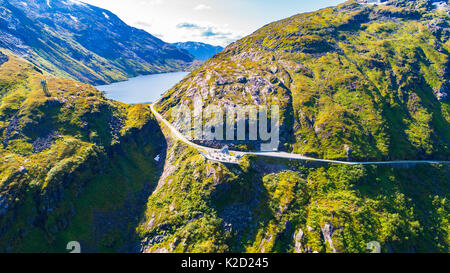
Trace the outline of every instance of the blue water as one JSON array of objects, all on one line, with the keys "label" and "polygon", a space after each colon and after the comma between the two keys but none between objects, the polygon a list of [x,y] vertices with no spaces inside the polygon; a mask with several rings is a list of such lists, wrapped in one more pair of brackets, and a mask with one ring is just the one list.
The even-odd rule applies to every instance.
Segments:
[{"label": "blue water", "polygon": [[132,78],[126,81],[115,83],[108,85],[96,86],[96,88],[105,93],[107,98],[129,104],[137,104],[154,102],[160,98],[162,94],[169,90],[190,73],[188,72],[174,72],[172,73],[168,73],[149,75]]}]

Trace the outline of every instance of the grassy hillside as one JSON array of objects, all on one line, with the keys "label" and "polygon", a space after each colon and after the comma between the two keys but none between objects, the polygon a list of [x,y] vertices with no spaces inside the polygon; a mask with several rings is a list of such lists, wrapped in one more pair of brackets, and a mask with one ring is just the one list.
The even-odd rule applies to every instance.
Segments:
[{"label": "grassy hillside", "polygon": [[449,252],[450,212],[448,179],[450,170],[447,166],[412,166],[399,168],[370,166],[302,165],[295,161],[263,161],[257,158],[246,158],[241,166],[227,166],[206,161],[198,152],[179,143],[171,143],[164,172],[157,188],[149,200],[144,220],[138,228],[144,252],[176,252],[213,253],[217,252],[284,253],[339,252],[368,253],[367,244],[372,241],[379,241],[383,252]]},{"label": "grassy hillside", "polygon": [[130,106],[108,100],[95,88],[79,82],[51,77],[47,79],[47,89],[42,88],[41,81],[44,77],[34,66],[23,60],[11,55],[9,61],[0,66],[0,141],[0,218],[0,252],[66,252],[66,244],[70,241],[80,241],[84,252],[108,252],[112,251],[135,252],[139,250],[135,230],[140,215],[161,171],[161,162],[154,159],[159,155],[164,160],[165,142],[153,117],[146,106]]},{"label": "grassy hillside", "polygon": [[449,70],[450,31],[448,10],[437,9],[426,1],[394,1],[387,6],[359,5],[353,0],[339,6],[299,15],[267,25],[249,36],[232,44],[193,73],[166,94],[159,106],[160,111],[166,113],[167,119],[170,108],[180,103],[192,105],[193,101],[203,100],[205,104],[232,105],[269,105],[278,104],[282,110],[281,127],[282,150],[329,159],[401,159],[450,158],[450,110],[448,96],[450,75]]}]

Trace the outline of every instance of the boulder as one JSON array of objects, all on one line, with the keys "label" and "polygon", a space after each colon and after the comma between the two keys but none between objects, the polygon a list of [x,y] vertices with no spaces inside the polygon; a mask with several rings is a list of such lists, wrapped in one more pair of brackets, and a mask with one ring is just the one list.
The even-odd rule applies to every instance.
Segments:
[{"label": "boulder", "polygon": [[237,82],[240,83],[244,84],[247,83],[247,78],[243,76],[241,76],[237,78]]},{"label": "boulder", "polygon": [[334,254],[335,253],[337,252],[334,246],[333,242],[334,228],[332,224],[327,223],[321,228],[323,237],[324,239],[329,245]]},{"label": "boulder", "polygon": [[304,234],[303,230],[301,229],[299,229],[297,233],[294,235],[295,249],[295,253],[302,253],[303,244]]},{"label": "boulder", "polygon": [[223,78],[218,78],[220,79],[216,80],[216,84],[220,86],[222,86],[227,85],[232,83],[227,80]]},{"label": "boulder", "polygon": [[351,155],[353,151],[351,147],[349,145],[345,144],[344,147],[345,153],[346,151],[346,156],[348,160],[351,159]]},{"label": "boulder", "polygon": [[442,102],[447,101],[448,101],[449,97],[449,94],[450,84],[447,82],[443,84],[442,85],[440,89],[435,89],[434,92],[437,99]]},{"label": "boulder", "polygon": [[275,66],[273,66],[269,68],[269,72],[273,74],[275,74],[279,72],[278,68]]},{"label": "boulder", "polygon": [[27,173],[28,171],[24,166],[20,166],[19,168],[19,172],[23,174]]}]

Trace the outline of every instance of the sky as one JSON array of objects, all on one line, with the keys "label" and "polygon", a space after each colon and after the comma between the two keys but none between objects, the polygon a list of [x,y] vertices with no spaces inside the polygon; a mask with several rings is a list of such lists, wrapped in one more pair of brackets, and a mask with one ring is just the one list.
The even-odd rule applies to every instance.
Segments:
[{"label": "sky", "polygon": [[254,32],[261,27],[269,23],[300,13],[312,11],[342,3],[345,0],[125,0],[81,0],[85,2],[109,10],[117,15],[129,25],[142,29],[169,43],[191,41],[202,42],[210,44],[224,46]]}]

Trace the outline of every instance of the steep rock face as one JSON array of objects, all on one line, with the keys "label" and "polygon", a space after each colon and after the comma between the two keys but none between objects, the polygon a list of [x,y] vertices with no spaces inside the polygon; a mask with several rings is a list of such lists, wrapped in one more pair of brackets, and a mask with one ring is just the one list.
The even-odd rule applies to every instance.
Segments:
[{"label": "steep rock face", "polygon": [[135,252],[139,250],[135,229],[144,210],[147,199],[157,184],[157,179],[162,171],[161,161],[154,160],[158,157],[164,162],[165,141],[157,123],[146,105],[130,106],[108,100],[97,90],[91,86],[74,81],[44,76],[32,65],[14,56],[9,56],[9,61],[3,64],[0,70],[0,95],[1,99],[0,116],[0,219],[0,252],[66,252],[67,243],[74,240],[80,242],[83,252]]},{"label": "steep rock face", "polygon": [[170,120],[169,111],[174,105],[185,104],[191,107],[195,101],[203,101],[204,105],[279,105],[281,110],[281,149],[288,151],[330,159],[397,159],[449,158],[450,128],[449,104],[445,100],[449,78],[448,69],[450,42],[448,29],[449,11],[440,9],[428,1],[398,1],[388,1],[385,5],[359,5],[354,1],[315,12],[297,15],[268,25],[229,46],[165,94],[159,105],[159,109]]},{"label": "steep rock face", "polygon": [[187,52],[162,41],[144,31],[128,26],[115,15],[109,11],[86,4],[79,1],[43,0],[29,0],[25,1],[7,0],[0,3],[0,46],[24,57],[43,69],[56,75],[68,77],[94,84],[107,83],[142,74],[185,70],[193,63],[194,57]]},{"label": "steep rock face", "polygon": [[215,46],[203,43],[197,42],[181,42],[177,43],[172,44],[179,48],[186,50],[195,57],[199,60],[204,61],[208,60],[210,58],[224,49],[223,47],[219,46]]}]

